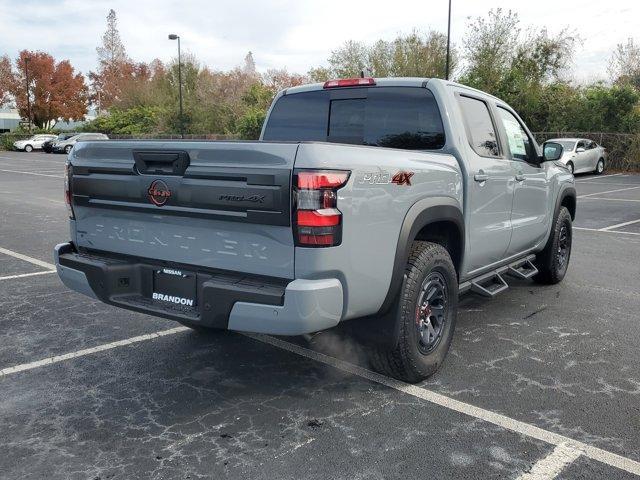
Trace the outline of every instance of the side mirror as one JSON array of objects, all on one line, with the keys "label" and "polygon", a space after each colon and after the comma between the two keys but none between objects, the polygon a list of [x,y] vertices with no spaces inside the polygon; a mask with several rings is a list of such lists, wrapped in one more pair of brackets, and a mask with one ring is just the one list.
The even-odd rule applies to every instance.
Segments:
[{"label": "side mirror", "polygon": [[562,157],[563,151],[563,147],[560,143],[554,142],[545,142],[543,145],[543,155],[542,162],[550,161],[554,161],[558,160]]},{"label": "side mirror", "polygon": [[576,149],[576,153],[582,153],[586,151],[587,150],[583,147],[579,147]]}]

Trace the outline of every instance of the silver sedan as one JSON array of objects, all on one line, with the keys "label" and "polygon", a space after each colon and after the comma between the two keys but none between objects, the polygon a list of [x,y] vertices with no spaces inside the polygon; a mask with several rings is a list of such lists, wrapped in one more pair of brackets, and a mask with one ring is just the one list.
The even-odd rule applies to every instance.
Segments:
[{"label": "silver sedan", "polygon": [[603,173],[606,163],[606,149],[590,139],[572,138],[557,138],[548,140],[559,143],[563,146],[563,154],[559,161],[566,165],[569,170],[573,173],[578,173],[595,172],[597,175]]}]

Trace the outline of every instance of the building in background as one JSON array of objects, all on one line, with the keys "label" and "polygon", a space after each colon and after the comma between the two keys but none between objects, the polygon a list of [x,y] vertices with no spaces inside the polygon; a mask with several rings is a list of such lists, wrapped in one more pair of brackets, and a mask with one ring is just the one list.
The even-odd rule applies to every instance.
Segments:
[{"label": "building in background", "polygon": [[19,114],[17,109],[7,108],[0,108],[0,133],[3,133],[15,131],[19,126],[21,122],[21,118]]}]

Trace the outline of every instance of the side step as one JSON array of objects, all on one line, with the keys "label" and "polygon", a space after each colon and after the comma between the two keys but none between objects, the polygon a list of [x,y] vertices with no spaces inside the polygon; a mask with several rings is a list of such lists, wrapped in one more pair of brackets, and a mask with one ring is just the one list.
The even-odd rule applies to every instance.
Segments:
[{"label": "side step", "polygon": [[480,295],[486,297],[492,298],[509,288],[504,276],[505,274],[520,279],[528,279],[538,273],[538,271],[532,262],[535,258],[535,255],[530,255],[504,266],[503,266],[474,278],[459,285],[459,293],[462,294],[469,291]]},{"label": "side step", "polygon": [[538,273],[537,268],[533,264],[531,260],[526,259],[518,265],[510,265],[508,268],[507,273],[512,276],[516,278],[523,279],[528,279],[532,277]]},{"label": "side step", "polygon": [[492,273],[487,277],[481,277],[476,280],[471,280],[471,291],[480,295],[491,298],[509,288],[508,285],[500,273]]}]

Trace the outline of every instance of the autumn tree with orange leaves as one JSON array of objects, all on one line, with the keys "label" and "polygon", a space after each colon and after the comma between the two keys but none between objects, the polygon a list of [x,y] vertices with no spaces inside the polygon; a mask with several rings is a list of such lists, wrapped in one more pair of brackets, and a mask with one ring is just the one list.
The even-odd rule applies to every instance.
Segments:
[{"label": "autumn tree with orange leaves", "polygon": [[16,70],[12,76],[10,90],[20,114],[24,118],[28,118],[27,95],[27,89],[25,63],[27,64],[29,84],[29,97],[31,101],[31,122],[39,128],[50,128],[59,118],[65,121],[74,120],[81,120],[87,112],[87,89],[83,77],[80,73],[76,73],[68,60],[63,60],[56,63],[52,56],[43,52],[33,52],[22,50],[16,62]]}]

